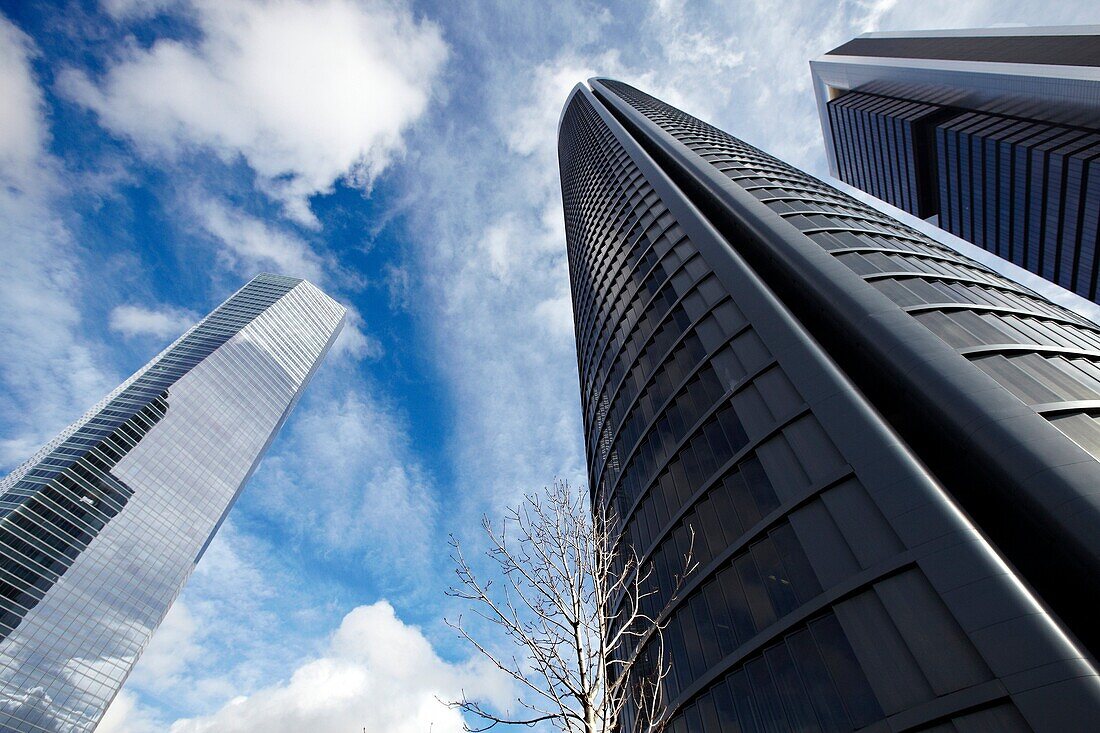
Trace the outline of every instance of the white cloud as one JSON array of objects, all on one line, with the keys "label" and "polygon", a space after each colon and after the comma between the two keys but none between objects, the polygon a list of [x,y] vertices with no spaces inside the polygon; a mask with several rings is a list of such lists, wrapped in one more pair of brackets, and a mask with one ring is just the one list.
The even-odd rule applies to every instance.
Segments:
[{"label": "white cloud", "polygon": [[148,154],[172,158],[190,149],[210,149],[229,162],[241,155],[258,175],[259,186],[285,205],[287,213],[300,222],[316,224],[306,199],[312,194],[329,190],[338,178],[367,187],[402,149],[405,130],[425,111],[436,79],[448,52],[437,26],[415,18],[404,4],[345,0],[193,0],[189,6],[203,36],[197,45],[162,38],[146,50],[134,46],[97,81],[73,69],[62,75],[59,85],[73,99],[96,111],[105,128],[130,138]]},{"label": "white cloud", "polygon": [[419,629],[401,622],[388,602],[381,601],[367,606],[361,606],[348,613],[333,636],[325,655],[299,666],[287,681],[232,699],[212,715],[174,722],[171,733],[298,733],[302,731],[366,731],[393,733],[456,733],[463,729],[461,716],[438,701],[458,696],[460,691],[502,697],[498,681],[482,666],[458,666],[442,661]]},{"label": "white cloud", "polygon": [[[435,359],[452,392],[456,407],[453,455],[457,478],[455,512],[448,513],[448,530],[463,531],[481,511],[491,511],[560,474],[572,478],[582,475],[574,347],[571,336],[571,313],[556,160],[556,127],[562,103],[571,86],[596,70],[571,56],[564,56],[534,68],[495,67],[502,80],[487,82],[493,93],[485,106],[494,112],[474,130],[455,130],[421,141],[417,168],[407,178],[422,204],[412,213],[413,231],[420,244],[417,251],[419,306],[427,309],[435,340]],[[449,167],[455,150],[462,150],[462,186],[457,187],[431,173]]]},{"label": "white cloud", "polygon": [[709,72],[727,73],[743,64],[746,56],[736,36],[719,31],[709,24],[696,24],[685,21],[685,0],[657,0],[654,5],[655,16],[663,31],[658,37],[662,39],[667,60],[673,64],[681,65],[686,69],[705,69]]},{"label": "white cloud", "polygon": [[42,96],[30,64],[37,52],[31,40],[9,21],[0,16],[0,125],[0,263],[0,394],[7,404],[6,434],[0,437],[0,465],[18,463],[89,404],[107,392],[113,381],[98,365],[93,343],[85,338],[79,301],[82,284],[79,252],[58,212],[58,201],[64,194],[61,165],[44,149],[49,139]]},{"label": "white cloud", "polygon": [[108,714],[114,716],[120,733],[145,733],[137,722],[155,718],[161,722],[149,728],[161,732],[169,727],[164,720],[207,713],[221,707],[227,699],[270,685],[301,663],[302,657],[315,654],[327,628],[331,628],[339,616],[322,608],[327,592],[319,580],[296,577],[286,556],[269,541],[240,531],[234,522],[235,511],[213,540],[181,595],[170,610],[138,662],[124,689],[131,697],[114,702]]},{"label": "white cloud", "polygon": [[0,172],[7,181],[15,184],[35,178],[34,169],[38,164],[47,135],[42,117],[42,96],[30,70],[30,61],[37,53],[31,40],[9,21],[0,17],[0,94],[5,101],[0,111]]},{"label": "white cloud", "polygon": [[345,356],[355,359],[377,359],[383,355],[384,349],[381,343],[375,338],[366,333],[364,319],[355,306],[347,305],[347,314],[344,326],[332,347],[331,352],[332,356]]},{"label": "white cloud", "polygon": [[148,679],[155,680],[158,686],[165,687],[178,682],[188,666],[204,653],[204,649],[197,641],[198,621],[186,601],[180,600],[173,605],[157,630],[141,657],[142,674]]},{"label": "white cloud", "polygon": [[190,310],[168,307],[152,308],[134,305],[121,305],[113,308],[109,315],[108,322],[110,328],[130,338],[138,336],[151,336],[162,339],[176,338],[197,322],[199,316]]},{"label": "white cloud", "polygon": [[164,723],[157,719],[152,711],[142,706],[137,695],[127,689],[123,689],[114,699],[96,729],[97,733],[158,733],[164,730]]},{"label": "white cloud", "polygon": [[101,4],[110,15],[117,19],[142,18],[152,16],[169,8],[174,4],[178,4],[178,0],[101,0]]},{"label": "white cloud", "polygon": [[209,234],[216,238],[222,245],[219,255],[225,268],[249,277],[264,269],[270,269],[280,274],[307,279],[319,285],[324,284],[324,262],[302,238],[285,229],[271,225],[240,210],[229,207],[215,200],[197,198],[192,204],[197,223]]},{"label": "white cloud", "polygon": [[[334,277],[342,280],[345,273],[331,258],[323,257],[303,238],[288,228],[261,219],[213,199],[195,196],[188,205],[193,216],[192,221],[207,235],[211,236],[219,245],[217,256],[222,267],[245,278],[250,278],[264,270],[308,280],[325,289]],[[333,347],[332,354],[359,359],[372,359],[380,357],[383,350],[379,341],[365,332],[363,317],[353,305],[345,303],[348,313],[345,325]],[[127,313],[127,323],[138,325],[138,315]]]},{"label": "white cloud", "polygon": [[395,407],[363,381],[349,383],[334,372],[332,382],[314,383],[309,403],[301,405],[292,426],[260,469],[252,498],[254,503],[323,550],[363,559],[363,572],[388,591],[425,595],[436,589],[425,586],[438,547],[433,545],[437,509],[429,477],[413,453],[405,421]]}]

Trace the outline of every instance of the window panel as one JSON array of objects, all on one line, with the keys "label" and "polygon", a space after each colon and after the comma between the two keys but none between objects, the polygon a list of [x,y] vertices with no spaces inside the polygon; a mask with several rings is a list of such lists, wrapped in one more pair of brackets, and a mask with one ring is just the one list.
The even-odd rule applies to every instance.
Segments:
[{"label": "window panel", "polygon": [[759,714],[762,729],[768,733],[787,733],[791,728],[786,718],[779,695],[764,658],[757,658],[745,664],[745,670],[751,685]]},{"label": "window panel", "polygon": [[886,714],[891,715],[931,699],[933,692],[912,654],[876,595],[872,592],[866,592],[837,604],[833,609],[877,698]]},{"label": "window panel", "polygon": [[831,614],[810,623],[810,628],[823,660],[844,704],[853,728],[861,728],[882,717],[883,712],[852,649],[836,617]]}]

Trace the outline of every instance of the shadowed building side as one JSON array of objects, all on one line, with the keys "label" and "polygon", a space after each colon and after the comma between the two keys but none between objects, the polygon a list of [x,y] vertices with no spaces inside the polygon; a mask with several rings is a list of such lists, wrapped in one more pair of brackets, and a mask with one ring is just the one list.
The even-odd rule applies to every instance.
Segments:
[{"label": "shadowed building side", "polygon": [[[589,474],[594,500],[612,502],[632,547],[656,570],[652,610],[664,606],[693,533],[699,567],[669,611],[666,638],[673,669],[665,688],[674,731],[765,730],[971,730],[984,725],[1003,730],[1067,730],[1100,710],[1100,689],[1092,666],[948,496],[832,352],[837,344],[823,343],[745,251],[754,232],[716,227],[698,166],[725,169],[732,139],[717,131],[703,135],[690,166],[662,157],[643,122],[693,134],[692,119],[618,83],[596,80],[572,93],[560,124],[559,151]],[[776,201],[815,200],[789,209],[811,220],[853,200],[763,155],[731,175],[761,181],[760,197]],[[870,254],[886,251],[899,227],[865,223],[883,237]],[[1025,296],[1067,319],[1075,318],[1029,293]],[[768,241],[752,241],[766,259]],[[816,306],[829,318],[827,301]]]}]

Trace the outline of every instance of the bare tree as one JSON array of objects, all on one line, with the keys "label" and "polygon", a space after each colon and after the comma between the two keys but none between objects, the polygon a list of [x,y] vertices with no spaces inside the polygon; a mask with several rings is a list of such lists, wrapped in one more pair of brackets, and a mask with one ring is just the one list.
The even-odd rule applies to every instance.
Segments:
[{"label": "bare tree", "polygon": [[[465,698],[448,703],[478,720],[468,731],[485,731],[499,724],[535,726],[541,722],[571,733],[655,733],[663,729],[667,720],[662,684],[670,669],[665,653],[663,629],[666,613],[693,567],[690,548],[683,560],[683,571],[673,579],[674,589],[664,589],[668,599],[660,605],[652,563],[643,565],[618,520],[599,500],[593,512],[585,493],[560,480],[540,494],[527,494],[520,506],[510,509],[498,530],[484,517],[492,579],[480,578],[469,565],[457,539],[451,538],[458,582],[447,594],[470,602],[473,612],[489,623],[485,639],[477,640],[461,619],[446,622],[518,685],[517,712],[495,711],[479,701]],[[506,650],[486,639],[502,639]]]}]

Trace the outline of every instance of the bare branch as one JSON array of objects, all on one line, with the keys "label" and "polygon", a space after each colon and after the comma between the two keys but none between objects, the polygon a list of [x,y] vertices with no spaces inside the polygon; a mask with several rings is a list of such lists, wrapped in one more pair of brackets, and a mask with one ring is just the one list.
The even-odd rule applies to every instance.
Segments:
[{"label": "bare branch", "polygon": [[588,733],[655,733],[665,727],[667,715],[663,691],[670,668],[665,655],[663,632],[670,606],[676,601],[687,575],[695,568],[690,548],[661,612],[647,614],[644,610],[658,592],[652,562],[643,565],[626,532],[603,496],[590,508],[587,494],[559,480],[540,494],[527,495],[519,506],[509,509],[497,529],[487,517],[482,520],[488,543],[485,553],[492,577],[481,578],[467,561],[457,540],[450,539],[457,583],[446,593],[471,604],[471,610],[515,650],[512,654],[499,653],[469,632],[460,619],[446,623],[517,685],[519,714],[496,710],[466,696],[447,704],[465,714],[468,731],[486,731],[499,725],[531,727],[545,722],[562,731]]}]

